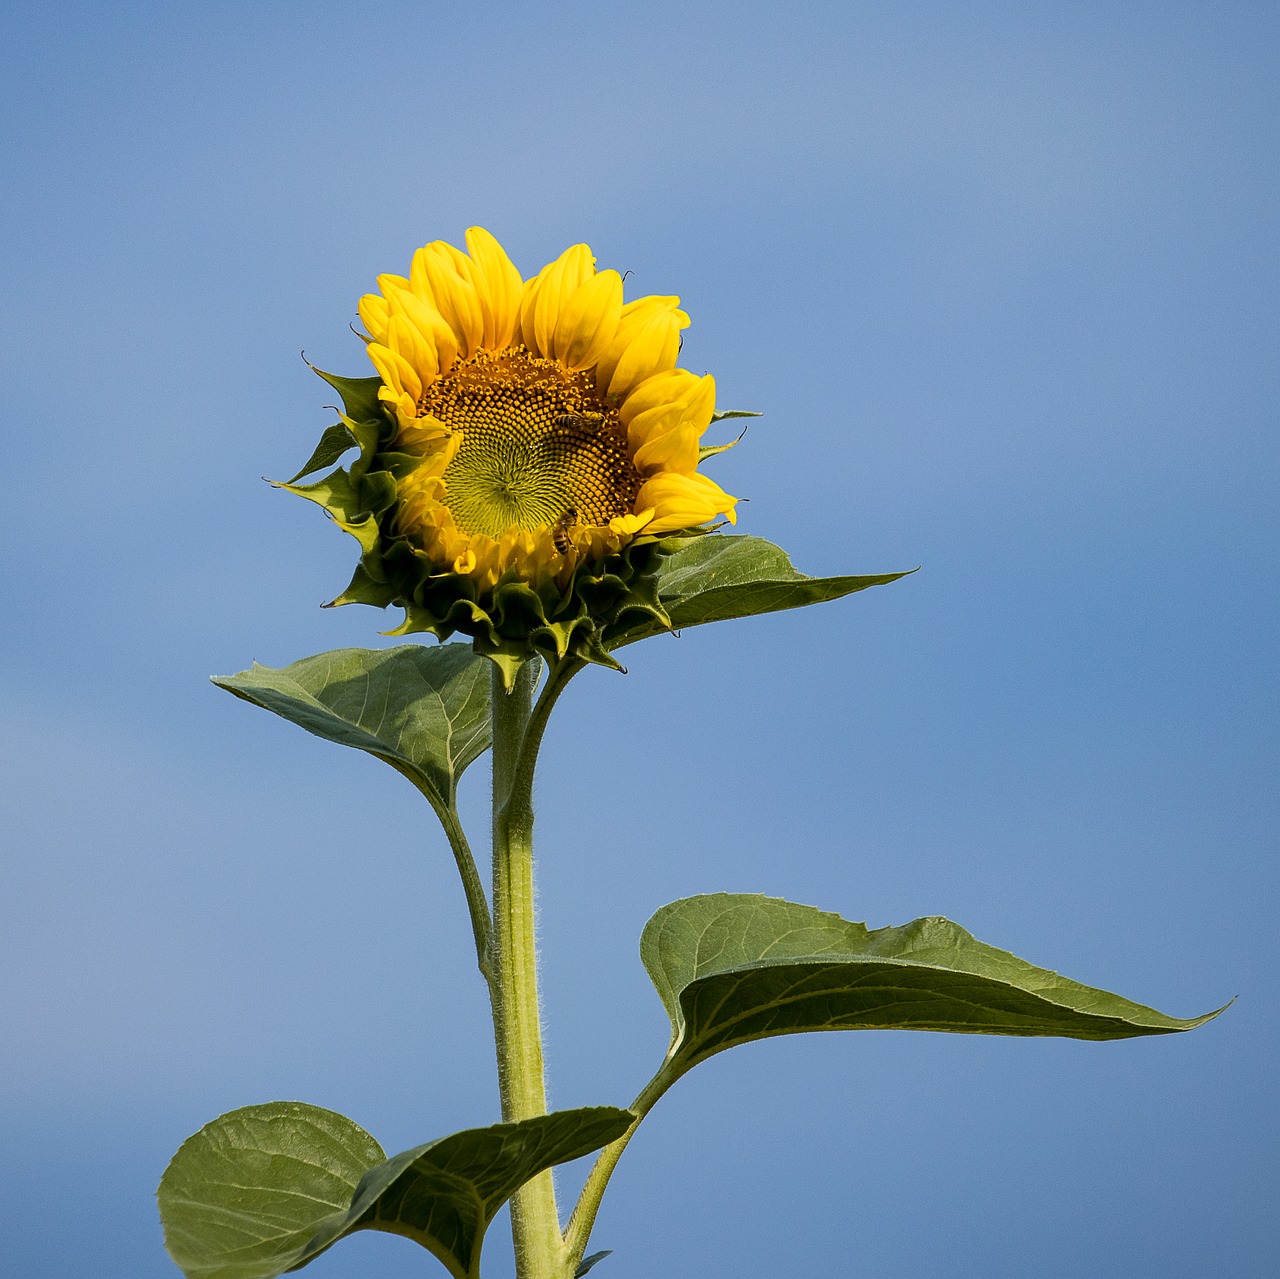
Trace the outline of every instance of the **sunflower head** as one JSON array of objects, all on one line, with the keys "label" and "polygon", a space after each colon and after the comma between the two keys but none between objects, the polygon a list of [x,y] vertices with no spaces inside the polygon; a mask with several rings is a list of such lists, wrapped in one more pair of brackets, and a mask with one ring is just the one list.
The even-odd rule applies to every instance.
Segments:
[{"label": "sunflower head", "polygon": [[[733,523],[736,500],[698,470],[701,437],[714,417],[715,380],[676,367],[682,332],[689,322],[676,297],[648,296],[624,303],[622,279],[615,270],[598,271],[588,246],[576,244],[526,282],[490,233],[474,227],[466,235],[467,253],[439,240],[415,252],[408,276],[384,275],[358,305],[376,378],[348,379],[321,373],[344,397],[342,422],[329,429],[308,466],[286,488],[319,502],[361,543],[362,560],[350,585],[334,602],[403,606],[406,619],[390,634],[462,632],[509,673],[535,652],[618,665],[607,651],[607,632],[628,612],[643,611],[665,620],[656,589],[656,566],[675,538],[698,535],[722,517]],[[317,483],[298,485],[296,480],[331,463],[353,446],[359,459]]]}]

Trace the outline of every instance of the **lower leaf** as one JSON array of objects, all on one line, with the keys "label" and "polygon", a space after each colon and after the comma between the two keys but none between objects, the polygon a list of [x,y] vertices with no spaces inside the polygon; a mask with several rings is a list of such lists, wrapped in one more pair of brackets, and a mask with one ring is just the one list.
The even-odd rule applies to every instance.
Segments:
[{"label": "lower leaf", "polygon": [[179,1149],[161,1181],[158,1197],[167,1250],[189,1279],[268,1279],[303,1266],[342,1237],[363,1228],[405,1235],[433,1253],[456,1279],[477,1279],[483,1237],[494,1215],[520,1186],[545,1169],[592,1152],[619,1137],[635,1121],[632,1112],[605,1107],[563,1111],[533,1119],[460,1132],[386,1159],[377,1142],[354,1123],[333,1112],[296,1102],[279,1102],[239,1109],[209,1123]]}]

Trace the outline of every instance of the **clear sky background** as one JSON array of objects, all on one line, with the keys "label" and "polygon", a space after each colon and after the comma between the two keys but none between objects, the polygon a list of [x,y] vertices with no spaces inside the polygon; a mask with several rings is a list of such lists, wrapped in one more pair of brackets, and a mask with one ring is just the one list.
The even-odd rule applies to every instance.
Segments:
[{"label": "clear sky background", "polygon": [[[451,858],[429,810],[397,774],[227,697],[205,677],[351,645],[380,646],[394,615],[316,608],[347,582],[356,548],[313,508],[260,482],[293,473],[329,420],[332,394],[298,358],[360,376],[370,371],[348,324],[379,271],[404,271],[415,246],[487,225],[526,273],[583,239],[638,292],[679,293],[692,317],[683,363],[715,374],[722,404],[766,413],[713,473],[744,505],[740,529],[779,542],[811,574],[924,568],[908,580],[819,608],[705,628],[629,651],[630,674],[585,673],[553,720],[538,796],[548,1049],[554,1105],[626,1104],[663,1055],[667,1023],[636,956],[641,925],[661,903],[699,891],[763,891],[884,925],[938,912],[1035,962],[1185,1017],[1240,997],[1228,1014],[1190,1035],[1108,1044],[876,1033],[789,1037],[732,1051],[696,1069],[653,1112],[617,1174],[592,1246],[615,1249],[599,1279],[911,1273],[994,1279],[1271,1274],[1280,1237],[1277,1190],[1277,259],[1280,14],[1273,3],[419,4],[6,5],[0,65],[0,244],[7,493],[0,645],[2,1207],[6,1275],[146,1279],[177,1275],[162,1250],[152,1190],[172,1150],[212,1116],[250,1102],[297,1098],[346,1112],[392,1151],[498,1118],[490,1032]],[[314,1279],[444,1274],[407,1241],[365,1234],[316,1261]],[[464,782],[468,819],[484,828],[485,767]],[[493,1234],[486,1274],[510,1276],[507,1243]]]}]

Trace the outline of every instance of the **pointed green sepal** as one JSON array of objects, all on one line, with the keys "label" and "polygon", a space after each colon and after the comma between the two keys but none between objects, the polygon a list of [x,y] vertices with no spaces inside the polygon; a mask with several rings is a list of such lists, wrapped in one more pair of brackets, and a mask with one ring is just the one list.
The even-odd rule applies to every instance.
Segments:
[{"label": "pointed green sepal", "polygon": [[310,368],[338,392],[342,399],[346,415],[355,420],[376,422],[384,419],[385,415],[378,393],[384,383],[376,376],[365,378],[350,378],[328,373],[307,362]]},{"label": "pointed green sepal", "polygon": [[300,484],[276,482],[275,486],[319,505],[344,524],[369,512],[362,500],[360,487],[348,471],[338,468],[321,480],[308,484]]},{"label": "pointed green sepal", "polygon": [[396,595],[395,590],[390,584],[376,580],[362,563],[357,565],[351,581],[342,593],[322,607],[336,607],[354,603],[359,603],[379,607],[386,607],[393,603]]},{"label": "pointed green sepal", "polygon": [[[729,442],[718,445],[700,446],[698,452],[699,463],[711,457],[716,456],[728,451],[736,446],[746,434],[745,426],[738,436]],[[755,418],[763,416],[760,412],[737,410],[725,410],[715,412],[711,419],[711,424],[732,419]]]},{"label": "pointed green sepal", "polygon": [[358,441],[344,422],[339,422],[326,429],[307,463],[287,483],[291,485],[308,475],[333,465],[350,449],[358,446]]}]

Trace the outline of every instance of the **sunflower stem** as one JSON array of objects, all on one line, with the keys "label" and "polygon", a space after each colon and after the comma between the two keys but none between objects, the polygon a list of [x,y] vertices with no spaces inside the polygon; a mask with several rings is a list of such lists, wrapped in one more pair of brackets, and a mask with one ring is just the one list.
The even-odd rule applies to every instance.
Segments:
[{"label": "sunflower stem", "polygon": [[[504,688],[499,669],[494,667],[492,705],[493,774],[493,928],[491,936],[492,1005],[503,1119],[510,1123],[547,1114],[537,980],[532,836],[533,830],[532,779],[536,742],[532,754],[526,748],[539,663],[531,660],[521,667],[509,692]],[[552,1173],[547,1169],[520,1188],[510,1202],[517,1279],[566,1279],[566,1251],[562,1241]]]}]

